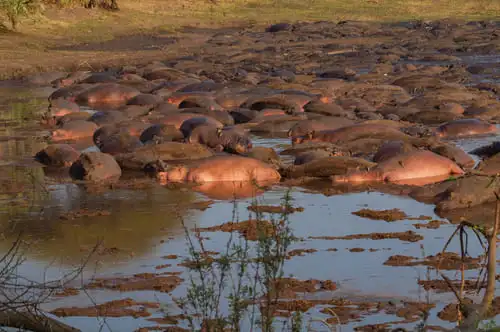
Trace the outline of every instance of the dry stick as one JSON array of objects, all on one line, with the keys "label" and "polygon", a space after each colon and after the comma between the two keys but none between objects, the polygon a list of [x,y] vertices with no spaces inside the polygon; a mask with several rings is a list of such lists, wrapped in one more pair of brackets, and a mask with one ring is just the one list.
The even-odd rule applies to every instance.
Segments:
[{"label": "dry stick", "polygon": [[0,326],[11,327],[21,329],[26,329],[35,332],[44,332],[48,331],[55,332],[79,332],[80,330],[72,327],[42,314],[35,314],[27,312],[21,312],[8,310],[6,311],[0,312]]},{"label": "dry stick", "polygon": [[495,291],[496,275],[496,252],[497,236],[500,220],[500,200],[499,196],[495,193],[497,197],[494,228],[489,240],[488,261],[488,273],[486,291],[482,303],[482,314],[485,314],[492,302]]},{"label": "dry stick", "polygon": [[450,243],[453,238],[462,227],[463,227],[461,223],[460,225],[458,225],[454,232],[452,234],[447,241],[441,252],[441,255],[439,259],[438,263],[436,267],[437,272],[441,271],[440,270],[440,266],[442,261],[443,255]]}]

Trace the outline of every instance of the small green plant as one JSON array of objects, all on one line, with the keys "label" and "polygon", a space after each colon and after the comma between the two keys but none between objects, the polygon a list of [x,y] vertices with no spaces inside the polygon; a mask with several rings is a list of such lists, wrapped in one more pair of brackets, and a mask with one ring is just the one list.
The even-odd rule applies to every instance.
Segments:
[{"label": "small green plant", "polygon": [[[257,238],[255,242],[249,241],[247,237],[235,237],[231,232],[224,252],[212,259],[205,248],[203,238],[198,230],[191,231],[185,226],[186,235],[189,251],[190,284],[186,296],[177,301],[184,313],[191,330],[216,331],[232,330],[237,331],[259,328],[265,332],[274,331],[275,313],[281,291],[280,278],[284,277],[284,264],[290,245],[295,239],[289,226],[289,217],[292,197],[288,191],[281,202],[282,212],[276,216],[264,217],[262,213],[257,212],[249,218],[257,221]],[[293,331],[302,331],[303,314],[295,312],[289,322]],[[236,212],[237,203],[234,203],[232,223],[239,222]],[[227,303],[227,313],[223,315],[222,303]]]},{"label": "small green plant", "polygon": [[8,19],[10,23],[13,30],[17,30],[18,23],[21,17],[25,17],[35,13],[40,9],[40,3],[36,0],[2,0],[0,3],[0,11],[4,12]]}]

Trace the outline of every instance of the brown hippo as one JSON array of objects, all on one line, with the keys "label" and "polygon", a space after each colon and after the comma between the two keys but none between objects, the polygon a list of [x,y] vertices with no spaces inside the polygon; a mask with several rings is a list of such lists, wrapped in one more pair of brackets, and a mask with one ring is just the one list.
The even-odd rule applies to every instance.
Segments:
[{"label": "brown hippo", "polygon": [[259,111],[267,108],[280,109],[285,110],[288,114],[300,113],[304,112],[303,106],[311,100],[307,96],[303,96],[302,100],[294,100],[287,95],[274,95],[265,97],[257,98],[251,98],[241,106],[250,109]]},{"label": "brown hippo", "polygon": [[[167,102],[178,107],[179,108],[180,104],[186,100],[190,98],[192,98],[192,100],[196,100],[197,98],[201,99],[198,101],[202,102],[202,97],[204,103],[211,103],[207,100],[213,100],[214,97],[212,93],[208,92],[174,92],[167,100]],[[201,107],[199,106],[191,106],[194,107]],[[189,103],[185,103],[184,106],[188,104]]]},{"label": "brown hippo", "polygon": [[338,117],[320,117],[322,118],[311,120],[303,120],[299,121],[292,127],[288,133],[288,137],[302,136],[314,131],[333,130],[354,124],[354,121],[346,118]]},{"label": "brown hippo", "polygon": [[278,182],[280,179],[280,174],[271,166],[256,159],[238,156],[217,156],[215,157],[207,158],[188,167],[184,166],[174,167],[163,174],[159,174],[161,178],[166,179],[167,182],[191,182],[201,184],[209,182],[242,182],[255,181],[258,183],[262,181],[267,182],[273,181]]},{"label": "brown hippo", "polygon": [[294,164],[295,165],[302,165],[318,159],[334,156],[334,154],[332,151],[322,150],[312,150],[314,151],[309,151],[303,152],[299,154],[295,157]]},{"label": "brown hippo", "polygon": [[163,102],[163,98],[159,96],[151,94],[139,94],[127,101],[127,105],[136,105],[140,106],[147,105],[157,105]]},{"label": "brown hippo", "polygon": [[35,155],[35,159],[41,163],[48,166],[61,167],[69,167],[80,157],[80,153],[68,144],[52,144],[47,147]]},{"label": "brown hippo", "polygon": [[192,143],[197,143],[205,145],[219,152],[224,151],[237,154],[245,154],[253,147],[250,138],[243,132],[235,128],[220,128],[207,123],[199,126],[192,130],[190,134],[187,138],[187,142]]},{"label": "brown hippo", "polygon": [[87,90],[94,86],[90,84],[75,84],[77,85],[73,85],[66,87],[61,88],[53,92],[48,98],[49,102],[50,101],[58,99],[66,99],[71,101],[75,101],[76,97],[77,96]]},{"label": "brown hippo", "polygon": [[421,185],[441,181],[447,178],[450,174],[463,175],[464,171],[455,163],[448,159],[429,151],[421,150],[419,151],[414,151],[398,155],[382,162],[373,168],[367,171],[360,171],[352,172],[344,176],[336,176],[332,177],[333,183],[344,182],[380,182],[384,181],[391,182],[396,182],[402,184],[417,184],[411,180],[419,180],[418,184]]},{"label": "brown hippo", "polygon": [[156,124],[151,126],[146,129],[141,133],[140,138],[141,142],[146,143],[150,142],[155,144],[159,144],[165,142],[177,141],[179,142],[184,140],[184,136],[181,131],[172,125]]},{"label": "brown hippo", "polygon": [[120,167],[111,155],[99,152],[88,152],[82,154],[77,161],[74,162],[70,168],[69,172],[71,177],[76,180],[81,180],[100,183],[115,181],[119,179],[122,173]]},{"label": "brown hippo", "polygon": [[56,99],[51,101],[48,111],[47,117],[61,117],[67,114],[73,113],[80,112],[80,107],[75,103],[65,99]]},{"label": "brown hippo", "polygon": [[110,125],[124,121],[129,119],[122,112],[118,111],[101,111],[94,113],[88,120],[95,123],[99,126]]},{"label": "brown hippo", "polygon": [[410,144],[402,141],[390,141],[383,144],[378,150],[373,157],[373,162],[379,163],[394,157],[398,155],[406,153],[417,150],[417,148]]},{"label": "brown hippo", "polygon": [[184,121],[181,125],[179,129],[183,134],[185,138],[189,137],[189,136],[194,129],[199,126],[204,124],[211,125],[218,128],[222,128],[225,126],[220,122],[211,117],[205,116],[199,115],[201,116],[191,118]]},{"label": "brown hippo", "polygon": [[200,114],[190,113],[172,113],[174,114],[169,114],[160,118],[155,121],[156,123],[160,123],[166,125],[173,125],[176,129],[180,129],[181,125],[185,122],[184,121],[188,120],[192,118],[198,118],[202,116]]},{"label": "brown hippo", "polygon": [[282,166],[281,158],[273,148],[257,146],[258,147],[254,147],[247,153],[244,155],[247,157],[253,158],[269,164],[278,169]]},{"label": "brown hippo", "polygon": [[376,124],[358,124],[342,127],[334,130],[318,131],[319,132],[311,131],[307,135],[291,137],[292,145],[299,144],[310,141],[315,142],[325,142],[336,143],[347,142],[363,138],[381,138],[393,140],[408,140],[410,137],[399,130],[399,129],[388,126]]},{"label": "brown hippo", "polygon": [[203,116],[206,116],[211,117],[222,123],[222,124],[226,126],[230,126],[235,124],[235,122],[232,116],[226,111],[217,111],[209,110],[205,108],[187,108],[181,110],[182,113],[186,112],[187,113],[199,114]]},{"label": "brown hippo", "polygon": [[90,113],[86,112],[76,112],[74,113],[70,113],[65,115],[61,117],[56,120],[55,124],[60,127],[64,125],[64,124],[72,121],[81,120],[88,121],[91,116]]},{"label": "brown hippo", "polygon": [[460,119],[458,120],[450,121],[438,127],[435,132],[436,136],[443,138],[465,137],[478,135],[497,134],[499,129],[494,125],[484,121],[476,119]]},{"label": "brown hippo", "polygon": [[92,137],[94,133],[98,127],[95,123],[88,121],[80,120],[76,120],[65,123],[59,128],[52,132],[52,139],[57,141],[60,140],[74,140],[88,137]]},{"label": "brown hippo", "polygon": [[124,153],[128,153],[132,152],[143,145],[138,137],[131,135],[128,131],[124,130],[118,130],[112,134],[104,140],[99,140],[99,144],[97,146],[101,152],[106,153],[113,155]]},{"label": "brown hippo", "polygon": [[78,103],[82,103],[91,106],[120,106],[126,104],[127,101],[140,94],[140,91],[134,88],[127,86],[114,83],[105,83],[103,84],[98,84],[77,95],[75,101]]},{"label": "brown hippo", "polygon": [[202,108],[207,109],[211,111],[221,111],[224,109],[219,105],[217,104],[213,98],[214,97],[196,96],[190,96],[185,98],[184,97],[183,101],[178,104],[178,108],[182,109],[185,108]]}]

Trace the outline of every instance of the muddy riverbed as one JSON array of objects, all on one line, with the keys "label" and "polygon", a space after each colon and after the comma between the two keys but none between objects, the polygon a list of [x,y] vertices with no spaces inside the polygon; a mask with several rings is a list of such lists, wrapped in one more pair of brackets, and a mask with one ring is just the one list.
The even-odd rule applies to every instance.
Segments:
[{"label": "muddy riverbed", "polygon": [[[49,169],[32,157],[47,146],[55,126],[41,122],[49,107],[48,96],[66,83],[55,80],[41,83],[43,76],[29,82],[4,82],[0,84],[0,169],[1,226],[3,239],[0,254],[7,252],[20,233],[26,244],[18,274],[35,281],[57,280],[84,263],[84,272],[53,295],[40,307],[81,331],[136,331],[159,330],[173,331],[190,330],[188,314],[197,322],[214,316],[183,312],[179,300],[200,291],[199,264],[192,260],[200,258],[206,278],[221,278],[221,262],[230,257],[229,277],[217,306],[223,317],[231,314],[228,299],[238,278],[238,259],[248,265],[244,283],[256,283],[255,291],[262,292],[263,272],[256,268],[265,243],[271,246],[290,242],[283,256],[277,259],[282,272],[273,282],[284,286],[278,289],[279,302],[271,315],[277,329],[289,329],[294,312],[302,312],[302,330],[389,331],[398,328],[409,330],[451,330],[457,323],[456,297],[445,276],[460,290],[460,278],[465,278],[464,295],[479,304],[484,294],[485,254],[472,229],[468,229],[467,257],[462,262],[459,237],[454,237],[444,254],[440,254],[461,219],[490,229],[495,217],[492,202],[459,212],[435,213],[435,205],[418,202],[407,195],[413,187],[388,184],[354,188],[334,186],[329,177],[310,179],[283,179],[262,192],[233,200],[225,188],[200,192],[184,187],[164,185],[140,172],[123,172],[121,179],[112,185],[90,186],[72,180],[67,168]],[[181,81],[180,71],[187,77],[212,82],[198,90],[213,93],[228,86],[228,92],[246,89],[270,89],[319,94],[344,109],[308,110],[304,113],[361,121],[388,121],[435,130],[442,123],[462,118],[478,118],[496,125],[500,116],[500,24],[492,22],[455,23],[451,22],[403,23],[389,26],[351,22],[321,22],[276,26],[272,32],[254,28],[202,32],[210,37],[192,57],[157,59],[176,72],[148,79],[151,84],[163,84],[165,100],[177,92],[169,82]],[[292,147],[284,124],[297,119],[261,121],[249,132],[253,147],[269,147],[279,153]],[[497,133],[491,135],[444,139],[467,153],[498,140]],[[242,329],[249,330],[260,309],[258,302],[246,293]],[[107,74],[133,81],[141,68],[119,68]],[[90,138],[67,142],[79,151],[99,151]],[[500,322],[497,290],[492,311],[485,322]],[[110,109],[80,104],[80,110],[91,113]],[[371,161],[374,153],[358,146],[360,157]],[[461,113],[442,112],[451,103],[462,109]],[[293,164],[293,155],[280,155],[283,165]],[[146,91],[147,82],[138,79],[134,86]],[[224,110],[240,108],[228,98]],[[267,238],[282,236],[279,240],[264,242],[261,225]],[[249,257],[234,256],[243,246]],[[285,212],[284,201],[295,208]],[[470,154],[476,164],[483,158]],[[395,85],[400,78],[414,77]],[[422,112],[440,113],[431,116]]]}]

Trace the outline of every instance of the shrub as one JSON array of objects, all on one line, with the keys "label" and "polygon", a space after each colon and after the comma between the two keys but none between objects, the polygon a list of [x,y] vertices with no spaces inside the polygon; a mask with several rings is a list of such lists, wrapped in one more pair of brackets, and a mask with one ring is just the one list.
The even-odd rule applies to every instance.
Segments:
[{"label": "shrub", "polygon": [[40,3],[36,0],[2,0],[0,3],[0,10],[5,13],[10,23],[13,30],[16,30],[20,18],[34,13],[40,9]]}]

